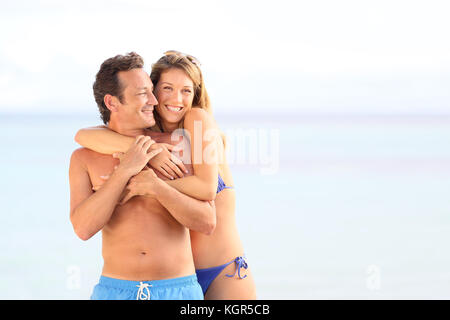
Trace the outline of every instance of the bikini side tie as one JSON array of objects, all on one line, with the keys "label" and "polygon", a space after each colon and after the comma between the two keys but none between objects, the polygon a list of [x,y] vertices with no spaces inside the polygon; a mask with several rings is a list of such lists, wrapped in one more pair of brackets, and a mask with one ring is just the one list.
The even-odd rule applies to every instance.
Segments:
[{"label": "bikini side tie", "polygon": [[235,273],[232,275],[225,275],[228,277],[234,277],[238,272],[238,277],[241,279],[243,279],[247,277],[247,275],[245,275],[242,277],[240,273],[241,268],[247,269],[248,267],[248,265],[244,257],[238,256],[234,261],[236,265]]}]

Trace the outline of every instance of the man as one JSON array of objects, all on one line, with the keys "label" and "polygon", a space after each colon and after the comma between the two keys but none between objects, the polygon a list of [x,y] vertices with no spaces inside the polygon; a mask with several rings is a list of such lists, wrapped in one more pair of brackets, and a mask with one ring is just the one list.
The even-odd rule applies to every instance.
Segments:
[{"label": "man", "polygon": [[[71,158],[69,174],[71,196],[70,217],[76,234],[83,240],[87,240],[102,229],[102,251],[104,262],[101,278],[92,295],[91,299],[203,299],[202,291],[196,279],[188,228],[208,234],[212,232],[215,226],[215,208],[213,203],[196,200],[179,192],[164,182],[150,169],[145,169],[147,162],[161,150],[154,147],[156,145],[150,137],[144,135],[145,129],[154,125],[153,108],[157,101],[153,94],[153,85],[148,75],[143,69],[143,59],[133,52],[124,56],[120,55],[106,60],[102,65],[97,75],[94,85],[94,93],[102,118],[109,128],[124,135],[136,137],[135,144],[121,157],[120,162],[109,155],[100,154],[85,148],[81,148],[74,151]],[[117,204],[125,195],[124,190],[128,183],[127,189],[144,196],[135,196],[122,205]],[[94,193],[93,185],[100,186]],[[107,180],[100,178],[109,175]]]}]

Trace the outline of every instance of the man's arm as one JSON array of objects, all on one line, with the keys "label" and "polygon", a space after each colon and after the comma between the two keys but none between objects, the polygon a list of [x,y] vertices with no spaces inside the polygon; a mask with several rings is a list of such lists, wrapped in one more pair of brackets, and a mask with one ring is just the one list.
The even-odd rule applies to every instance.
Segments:
[{"label": "man's arm", "polygon": [[176,220],[191,230],[200,232],[208,235],[212,234],[216,226],[216,211],[214,201],[202,201],[188,196],[182,193],[165,183],[161,179],[161,184],[159,188],[156,189],[155,197],[170,213]]},{"label": "man's arm", "polygon": [[97,233],[109,220],[125,186],[130,178],[122,168],[118,168],[98,191],[94,193],[87,170],[83,162],[80,158],[81,149],[77,149],[72,155],[70,163],[69,175],[70,185],[70,218],[75,232],[80,239],[87,240]]},{"label": "man's arm", "polygon": [[162,180],[158,178],[152,169],[148,169],[141,172],[132,178],[126,188],[128,193],[121,202],[121,205],[134,196],[138,195],[154,197],[160,202],[179,223],[192,230],[200,232],[209,235],[214,231],[216,224],[216,209],[213,201],[202,201],[188,196],[180,192],[167,184]]},{"label": "man's arm", "polygon": [[71,199],[70,217],[75,233],[83,240],[88,240],[100,230],[109,220],[116,206],[129,179],[143,169],[149,160],[161,151],[160,149],[148,152],[149,148],[153,142],[149,137],[139,136],[134,143],[123,157],[120,164],[110,177],[97,192],[92,193],[92,187],[86,166],[80,156],[81,150],[77,150],[72,154],[69,172]]}]

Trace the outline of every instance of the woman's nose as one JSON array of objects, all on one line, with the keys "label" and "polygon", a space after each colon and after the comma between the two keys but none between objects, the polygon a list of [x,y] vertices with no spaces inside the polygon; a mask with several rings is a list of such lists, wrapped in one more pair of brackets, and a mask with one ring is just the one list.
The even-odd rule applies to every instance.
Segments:
[{"label": "woman's nose", "polygon": [[175,97],[177,104],[177,105],[181,105],[182,101],[183,101],[182,97],[182,93],[178,91],[175,93]]}]

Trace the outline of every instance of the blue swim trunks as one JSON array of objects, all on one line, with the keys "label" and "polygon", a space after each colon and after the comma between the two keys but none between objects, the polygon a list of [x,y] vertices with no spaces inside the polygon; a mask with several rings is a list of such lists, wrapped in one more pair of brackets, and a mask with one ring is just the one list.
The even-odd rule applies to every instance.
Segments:
[{"label": "blue swim trunks", "polygon": [[198,282],[195,274],[190,276],[162,280],[140,281],[130,281],[101,276],[99,282],[95,287],[91,296],[91,300],[203,300],[204,298],[202,290]]}]

